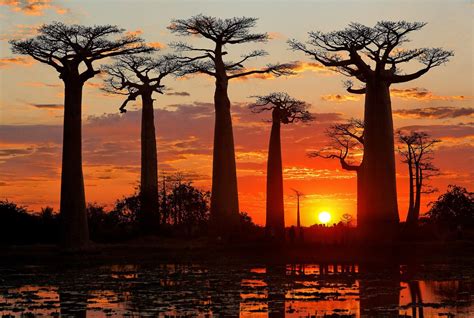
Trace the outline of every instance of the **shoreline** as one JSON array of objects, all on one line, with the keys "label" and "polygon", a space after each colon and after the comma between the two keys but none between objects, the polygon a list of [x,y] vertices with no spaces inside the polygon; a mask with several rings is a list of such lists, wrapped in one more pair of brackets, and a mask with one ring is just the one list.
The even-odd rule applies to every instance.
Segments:
[{"label": "shoreline", "polygon": [[46,265],[64,261],[78,261],[89,264],[132,263],[187,263],[191,262],[202,263],[224,263],[235,264],[258,263],[336,263],[340,264],[351,263],[395,262],[400,264],[439,263],[472,264],[474,260],[474,243],[467,241],[445,242],[401,242],[389,245],[357,245],[345,246],[310,244],[299,246],[284,245],[280,246],[273,246],[261,243],[219,244],[201,241],[165,240],[156,241],[139,241],[111,244],[93,244],[91,249],[85,252],[71,253],[64,253],[56,245],[30,245],[0,246],[0,265]]}]

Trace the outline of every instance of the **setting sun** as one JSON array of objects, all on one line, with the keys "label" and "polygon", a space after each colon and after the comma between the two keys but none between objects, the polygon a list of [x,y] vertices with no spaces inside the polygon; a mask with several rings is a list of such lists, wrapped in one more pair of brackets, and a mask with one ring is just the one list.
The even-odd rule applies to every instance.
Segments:
[{"label": "setting sun", "polygon": [[321,224],[326,224],[331,220],[331,216],[330,213],[326,211],[323,211],[319,213],[318,218]]}]

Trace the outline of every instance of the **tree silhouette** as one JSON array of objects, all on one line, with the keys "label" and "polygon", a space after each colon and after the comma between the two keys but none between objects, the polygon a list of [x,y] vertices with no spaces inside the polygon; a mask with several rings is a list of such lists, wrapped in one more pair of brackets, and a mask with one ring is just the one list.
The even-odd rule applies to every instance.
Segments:
[{"label": "tree silhouette", "polygon": [[[364,86],[360,88],[353,88],[352,82],[347,81],[347,91],[356,94],[365,94],[364,131],[364,154],[361,168],[364,188],[362,190],[365,204],[357,224],[370,231],[361,231],[373,234],[379,233],[386,237],[390,236],[399,220],[396,189],[393,123],[389,88],[393,84],[407,82],[418,78],[433,68],[443,64],[452,56],[452,52],[437,48],[404,49],[400,46],[408,41],[408,34],[421,29],[426,23],[399,21],[400,22],[380,21],[372,28],[353,22],[343,30],[326,33],[318,32],[309,32],[309,43],[304,44],[295,40],[289,41],[291,48],[306,53],[325,66],[330,67],[347,76],[357,78]],[[398,65],[414,60],[418,61],[425,66],[411,74],[402,74]]]},{"label": "tree silhouette", "polygon": [[211,210],[211,220],[214,230],[222,234],[237,231],[239,220],[239,209],[234,145],[232,124],[228,94],[228,86],[229,80],[245,77],[254,74],[272,74],[276,76],[290,73],[291,65],[285,64],[268,65],[260,69],[246,69],[243,63],[251,59],[268,55],[264,50],[256,50],[242,56],[239,61],[224,61],[224,55],[228,54],[224,47],[232,45],[267,41],[268,37],[267,33],[251,33],[251,29],[256,25],[257,18],[239,17],[224,19],[201,15],[197,15],[188,19],[174,19],[168,28],[173,33],[184,36],[196,36],[204,38],[212,42],[212,48],[195,47],[187,43],[180,42],[171,44],[177,51],[188,54],[181,59],[188,64],[182,74],[203,73],[215,78],[215,91],[214,96],[215,116]]},{"label": "tree silhouette", "polygon": [[158,57],[154,57],[146,55],[128,55],[119,57],[115,64],[104,67],[105,71],[109,75],[105,91],[126,95],[127,97],[120,107],[120,112],[126,112],[125,108],[128,102],[136,100],[137,96],[142,98],[141,148],[141,179],[140,188],[141,210],[138,217],[141,229],[145,233],[150,233],[159,223],[158,175],[157,170],[157,155],[153,105],[154,99],[152,98],[154,93],[158,93],[163,94],[164,85],[162,85],[162,80],[167,76],[177,72],[180,68],[182,64],[178,62],[175,57],[168,55]]},{"label": "tree silhouette", "polygon": [[60,75],[65,87],[64,110],[63,145],[60,210],[62,223],[62,245],[67,248],[83,248],[87,246],[89,238],[88,233],[82,164],[81,127],[82,103],[82,89],[85,82],[100,72],[94,68],[94,62],[108,57],[138,53],[150,50],[146,47],[141,39],[134,36],[124,36],[113,39],[109,37],[121,35],[125,30],[109,25],[88,27],[79,25],[68,25],[58,22],[53,23],[41,26],[38,30],[39,35],[31,39],[10,41],[14,53],[28,55],[40,62],[52,66]]},{"label": "tree silhouette", "polygon": [[438,197],[437,201],[429,202],[431,207],[427,215],[431,221],[449,227],[454,228],[458,226],[462,226],[468,228],[474,228],[474,193],[469,191],[465,188],[455,185],[449,185],[447,192]]},{"label": "tree silhouette", "polygon": [[398,150],[402,157],[402,161],[408,165],[409,179],[409,204],[406,222],[408,225],[415,226],[418,224],[421,202],[421,193],[432,193],[438,190],[432,187],[426,182],[433,176],[439,174],[439,169],[433,165],[433,147],[442,140],[431,138],[427,133],[414,131],[408,134],[402,131],[397,132],[399,142],[403,145]]},{"label": "tree silhouette", "polygon": [[286,93],[277,92],[262,96],[256,96],[256,102],[250,106],[251,111],[258,114],[267,111],[272,111],[272,125],[269,145],[267,169],[267,186],[266,209],[266,229],[271,235],[279,239],[284,239],[285,235],[284,210],[283,185],[281,146],[280,132],[281,124],[288,124],[300,121],[305,122],[312,120],[312,117],[308,110],[309,105],[303,101],[293,98]]},{"label": "tree silhouette", "polygon": [[355,157],[364,149],[364,125],[362,121],[358,119],[351,119],[346,123],[341,123],[330,126],[326,131],[326,135],[330,140],[330,144],[326,147],[318,151],[312,152],[307,155],[310,157],[317,157],[329,159],[339,159],[342,169],[349,171],[355,171],[357,174],[357,214],[358,218],[361,217],[364,197],[362,194],[363,188],[362,181],[363,183],[361,164]]}]

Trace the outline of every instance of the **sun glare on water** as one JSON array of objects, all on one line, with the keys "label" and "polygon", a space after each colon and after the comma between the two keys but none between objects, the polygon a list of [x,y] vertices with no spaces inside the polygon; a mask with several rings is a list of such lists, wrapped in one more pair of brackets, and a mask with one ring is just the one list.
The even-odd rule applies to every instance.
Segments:
[{"label": "sun glare on water", "polygon": [[330,213],[326,211],[323,211],[319,213],[318,218],[321,224],[326,224],[331,220],[331,216]]}]

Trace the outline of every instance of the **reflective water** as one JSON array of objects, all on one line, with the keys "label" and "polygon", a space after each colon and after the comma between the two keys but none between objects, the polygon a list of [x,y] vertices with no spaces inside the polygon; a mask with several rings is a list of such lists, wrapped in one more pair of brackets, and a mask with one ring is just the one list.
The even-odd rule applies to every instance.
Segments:
[{"label": "reflective water", "polygon": [[121,316],[132,317],[195,317],[221,316],[232,317],[428,317],[474,317],[474,280],[470,266],[402,266],[342,264],[317,264],[261,265],[247,266],[235,265],[173,264],[135,265],[131,264],[81,268],[45,267],[0,268],[0,316],[28,317],[32,316],[97,317]]}]

